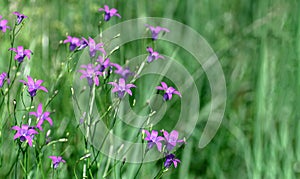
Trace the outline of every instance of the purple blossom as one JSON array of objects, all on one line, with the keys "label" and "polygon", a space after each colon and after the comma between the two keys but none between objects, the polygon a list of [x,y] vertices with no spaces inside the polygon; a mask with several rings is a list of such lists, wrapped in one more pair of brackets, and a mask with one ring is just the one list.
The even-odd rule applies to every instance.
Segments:
[{"label": "purple blossom", "polygon": [[149,28],[152,34],[152,40],[157,40],[158,36],[161,31],[166,32],[170,32],[169,29],[158,26],[155,27],[147,24],[145,26]]},{"label": "purple blossom", "polygon": [[10,81],[7,76],[7,74],[8,73],[4,72],[0,74],[0,88],[2,88],[4,84],[4,83],[6,80],[9,85]]},{"label": "purple blossom", "polygon": [[120,18],[121,18],[120,14],[117,13],[117,9],[114,8],[110,9],[109,10],[109,6],[105,5],[104,4],[104,8],[99,8],[98,10],[99,12],[103,11],[105,12],[104,19],[105,21],[109,21],[112,16],[116,16]]},{"label": "purple blossom", "polygon": [[21,81],[24,85],[28,86],[28,91],[31,97],[37,96],[36,95],[37,90],[44,90],[42,91],[48,92],[48,90],[43,86],[40,85],[43,83],[43,80],[37,80],[35,81],[31,78],[33,77],[27,76],[28,82],[24,81],[25,80],[20,80],[20,83]]},{"label": "purple blossom", "polygon": [[6,19],[2,19],[2,17],[0,14],[0,29],[2,32],[6,32],[7,29],[11,29],[9,28],[11,27],[7,26],[8,21]]},{"label": "purple blossom", "polygon": [[151,135],[149,131],[145,130],[142,131],[145,132],[146,135],[145,140],[148,141],[148,149],[150,149],[155,145],[156,145],[159,152],[161,152],[162,146],[161,142],[159,142],[164,140],[164,138],[160,136],[158,136],[158,132],[154,130],[151,131]]},{"label": "purple blossom", "polygon": [[90,36],[89,39],[89,41],[88,46],[89,44],[90,57],[94,57],[95,56],[97,51],[101,51],[105,56],[106,54],[106,53],[103,47],[104,45],[105,44],[101,43],[96,44],[94,40],[94,38],[93,40]]},{"label": "purple blossom", "polygon": [[79,47],[81,45],[80,40],[79,38],[70,36],[67,36],[67,39],[63,41],[65,42],[63,43],[70,43],[69,47],[70,51],[73,51],[77,48],[75,47]]},{"label": "purple blossom", "polygon": [[14,51],[16,54],[14,59],[18,61],[19,63],[23,62],[23,61],[26,56],[29,60],[31,57],[32,51],[28,49],[25,49],[25,51],[23,46],[19,46],[16,48],[11,48],[8,50]]},{"label": "purple blossom", "polygon": [[164,163],[164,165],[167,169],[168,168],[173,164],[174,164],[174,167],[177,168],[177,164],[181,162],[179,159],[176,159],[174,154],[168,154],[166,157],[166,159]]},{"label": "purple blossom", "polygon": [[111,82],[107,83],[110,84],[114,86],[113,90],[111,91],[113,92],[117,92],[119,97],[119,98],[123,98],[125,94],[126,91],[129,95],[132,95],[132,93],[130,89],[130,88],[135,87],[137,87],[133,84],[126,84],[124,79],[122,78],[119,79],[119,84],[115,82]]},{"label": "purple blossom", "polygon": [[110,66],[111,66],[110,60],[111,59],[107,58],[104,60],[105,59],[101,56],[99,56],[97,60],[97,61],[100,66],[100,72],[102,72],[107,68]]},{"label": "purple blossom", "polygon": [[163,86],[157,86],[156,89],[165,91],[163,98],[165,101],[173,99],[172,98],[172,94],[175,94],[181,97],[182,97],[180,92],[176,90],[176,89],[172,87],[168,87],[165,82],[161,82],[161,85]]},{"label": "purple blossom", "polygon": [[28,17],[26,16],[25,15],[18,12],[13,12],[13,15],[14,13],[17,17],[17,25],[19,25],[23,20],[24,19]]},{"label": "purple blossom", "polygon": [[96,86],[99,86],[99,80],[98,76],[102,75],[102,73],[100,71],[100,65],[98,65],[94,66],[93,64],[90,64],[86,65],[81,65],[81,68],[83,68],[86,70],[79,70],[77,71],[83,74],[80,77],[80,79],[87,78],[89,86],[91,86],[95,83]]},{"label": "purple blossom", "polygon": [[158,53],[159,52],[154,51],[151,47],[147,47],[147,51],[149,52],[149,55],[147,59],[147,62],[150,63],[155,60],[159,59],[159,58],[163,59],[165,58]]},{"label": "purple blossom", "polygon": [[165,142],[166,146],[166,149],[169,153],[177,144],[178,143],[184,143],[184,140],[178,140],[178,132],[176,130],[172,130],[170,133],[170,135],[167,131],[163,130],[162,130],[165,140],[166,144]]},{"label": "purple blossom", "polygon": [[13,126],[12,129],[17,131],[18,132],[14,135],[14,139],[15,141],[18,137],[22,143],[23,142],[27,140],[30,147],[31,146],[32,148],[32,139],[34,135],[34,134],[38,134],[38,132],[27,125],[22,125],[21,128],[18,126]]},{"label": "purple blossom", "polygon": [[79,45],[78,50],[81,50],[87,47],[88,45],[88,43],[87,38],[86,40],[83,36],[80,41],[80,47]]},{"label": "purple blossom", "polygon": [[49,156],[50,159],[52,159],[53,168],[56,169],[59,165],[61,163],[65,163],[66,161],[60,156]]},{"label": "purple blossom", "polygon": [[42,131],[43,130],[42,125],[45,120],[47,120],[52,127],[53,123],[53,122],[51,118],[49,117],[50,113],[50,112],[47,111],[43,113],[42,104],[41,102],[38,106],[37,111],[35,112],[29,112],[29,115],[32,115],[36,117],[38,121],[37,125],[36,127],[40,130]]},{"label": "purple blossom", "polygon": [[114,63],[111,63],[111,65],[117,68],[114,72],[119,75],[124,79],[125,79],[126,81],[129,76],[133,76],[134,74],[135,73],[131,72],[129,67],[126,67],[124,68],[118,64]]}]

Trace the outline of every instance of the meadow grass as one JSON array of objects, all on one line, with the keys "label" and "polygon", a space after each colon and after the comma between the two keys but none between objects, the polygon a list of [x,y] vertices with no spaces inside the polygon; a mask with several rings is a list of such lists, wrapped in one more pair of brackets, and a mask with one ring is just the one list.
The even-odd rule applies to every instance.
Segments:
[{"label": "meadow grass", "polygon": [[[211,94],[208,80],[204,73],[195,81],[199,91],[201,104],[199,120],[192,134],[187,140],[187,144],[180,154],[181,163],[177,169],[173,168],[162,178],[298,178],[300,174],[300,143],[297,138],[300,134],[299,110],[300,100],[300,17],[300,3],[296,0],[272,0],[258,1],[236,0],[224,1],[194,0],[182,1],[178,0],[168,1],[161,0],[149,1],[140,1],[130,0],[126,1],[70,0],[63,1],[59,0],[48,1],[44,0],[18,1],[13,2],[5,0],[0,6],[1,15],[13,19],[12,11],[20,11],[29,17],[15,43],[25,46],[33,51],[32,59],[25,62],[23,73],[17,79],[22,79],[29,74],[37,78],[43,78],[45,86],[50,87],[48,94],[40,93],[36,98],[40,100],[50,98],[57,89],[58,94],[49,105],[49,109],[56,111],[51,116],[55,124],[51,128],[51,135],[53,140],[67,138],[68,142],[59,142],[39,153],[44,164],[38,167],[37,173],[29,173],[28,176],[38,176],[44,178],[51,176],[50,159],[46,158],[54,151],[64,156],[68,164],[59,169],[58,178],[74,178],[74,166],[76,166],[76,174],[81,177],[83,163],[79,159],[86,154],[82,132],[78,127],[74,114],[71,90],[66,76],[60,76],[62,64],[67,55],[67,46],[59,43],[66,38],[66,33],[73,36],[96,36],[99,32],[99,20],[103,16],[96,10],[106,4],[117,8],[123,19],[114,18],[110,20],[112,24],[138,17],[163,17],[173,19],[190,26],[206,39],[216,53],[222,66],[226,80],[227,92],[227,104],[222,124],[213,140],[203,149],[198,148],[198,143],[207,119],[211,102]],[[9,129],[13,124],[13,119],[9,117],[4,107],[0,110],[1,114],[0,169],[0,178],[14,178],[14,172],[7,174],[18,153],[17,146],[13,139],[13,131]],[[100,173],[109,172],[109,168],[115,165],[119,170],[114,170],[107,178],[133,178],[139,166],[138,164],[130,164],[123,166],[120,162],[104,157],[99,158],[97,162],[98,172],[94,178],[101,178]],[[165,42],[160,42],[161,51],[169,56],[175,56],[177,61],[185,66],[191,74],[202,67],[195,64],[187,52]],[[145,43],[139,41],[123,45],[114,55],[113,61],[124,65],[126,60],[139,54],[144,54]],[[7,70],[9,55],[7,50],[10,45],[8,34],[0,34],[0,72]],[[137,111],[141,109],[147,98],[152,93],[140,95],[143,90],[154,83],[155,79],[151,76],[145,76],[143,80],[137,82],[143,87],[135,89],[137,96],[142,102],[137,102]],[[143,164],[139,178],[152,178],[160,166],[157,162]],[[132,140],[136,134],[127,125],[116,124],[116,136],[128,135]],[[158,123],[155,129],[165,128],[172,121],[172,115],[168,115],[164,120]],[[169,114],[176,114],[180,108],[180,102],[175,102],[169,110]],[[20,85],[13,93],[24,90]],[[20,121],[24,113],[20,112],[17,117]],[[111,25],[104,24],[103,29],[107,28]],[[43,135],[37,140],[45,140]],[[110,165],[104,165],[110,159]],[[35,161],[36,156],[29,159]],[[19,167],[18,172],[23,172]],[[104,102],[101,98],[99,103]]]}]

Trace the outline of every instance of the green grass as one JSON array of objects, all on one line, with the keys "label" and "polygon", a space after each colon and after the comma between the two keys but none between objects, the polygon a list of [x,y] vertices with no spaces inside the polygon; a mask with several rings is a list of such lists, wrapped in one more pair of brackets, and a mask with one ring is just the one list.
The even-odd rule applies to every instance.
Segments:
[{"label": "green grass", "polygon": [[[199,91],[201,104],[199,121],[180,156],[182,162],[177,169],[172,168],[164,178],[298,178],[300,174],[300,124],[299,120],[300,90],[300,5],[297,0],[269,0],[261,1],[235,0],[225,1],[207,0],[199,1],[195,0],[183,1],[178,0],[168,1],[163,0],[147,1],[127,0],[129,1],[68,0],[64,1],[58,0],[19,1],[13,2],[5,0],[0,7],[1,15],[8,19],[14,18],[11,12],[17,10],[31,17],[26,21],[24,29],[18,37],[16,43],[31,49],[34,53],[32,59],[24,64],[24,72],[17,79],[22,79],[28,74],[37,78],[43,78],[47,87],[51,86],[49,94],[40,93],[37,97],[37,102],[46,99],[58,89],[58,94],[48,108],[56,112],[51,115],[54,122],[51,132],[53,139],[68,138],[68,142],[58,143],[44,151],[42,159],[45,163],[40,172],[45,172],[36,174],[47,178],[51,173],[49,160],[47,156],[54,153],[58,154],[62,153],[67,162],[60,170],[60,177],[65,178],[74,177],[73,168],[76,164],[78,170],[82,170],[82,163],[75,164],[77,160],[84,155],[84,142],[81,131],[77,128],[73,108],[71,92],[69,83],[60,83],[54,87],[61,72],[61,63],[65,60],[67,52],[66,46],[59,43],[68,34],[75,36],[96,36],[98,32],[98,20],[103,17],[96,11],[106,3],[117,8],[122,16],[122,20],[115,18],[109,22],[112,24],[138,17],[163,17],[173,19],[183,23],[191,27],[206,39],[216,53],[222,66],[226,80],[227,92],[227,103],[223,121],[221,126],[211,143],[202,149],[198,149],[198,142],[204,128],[209,110],[211,97],[210,88],[207,78],[204,73],[195,81]],[[3,178],[17,153],[17,147],[13,140],[13,132],[9,129],[13,124],[13,119],[9,118],[5,109],[0,109],[1,115],[0,170],[0,178]],[[184,59],[192,58],[190,54],[180,48],[174,52],[176,47],[165,42],[161,42],[160,46],[164,54],[173,55],[191,74],[201,67]],[[113,61],[123,64],[126,59],[145,53],[142,42],[133,42],[124,46],[113,55]],[[0,33],[0,72],[7,70],[9,55],[9,35]],[[158,170],[159,165],[154,162],[144,165],[141,171],[143,178],[151,178]],[[125,167],[122,176],[133,176],[138,167],[137,163]],[[171,119],[171,115],[157,125],[155,129],[165,128]],[[180,108],[180,102],[176,102],[168,114],[176,113]],[[146,76],[147,82],[137,81],[146,88],[151,84],[152,77]],[[119,135],[126,133],[125,127],[120,125],[117,131],[121,131]],[[103,173],[105,164],[98,164]],[[142,89],[136,89],[136,93],[141,93]],[[121,172],[117,171],[115,175],[119,177]],[[77,171],[77,175],[81,176],[81,171]],[[20,113],[19,120],[23,117]],[[104,25],[104,29],[110,25]]]}]

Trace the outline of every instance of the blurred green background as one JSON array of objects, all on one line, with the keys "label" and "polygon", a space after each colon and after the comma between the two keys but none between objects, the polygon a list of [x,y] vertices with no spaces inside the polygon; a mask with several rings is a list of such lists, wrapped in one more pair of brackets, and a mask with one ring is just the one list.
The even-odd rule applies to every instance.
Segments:
[{"label": "blurred green background", "polygon": [[[0,7],[0,14],[11,21],[16,17],[10,12],[19,11],[29,16],[21,33],[18,37],[16,43],[32,50],[34,54],[31,60],[27,62],[23,75],[28,74],[37,78],[43,78],[46,86],[53,86],[60,72],[60,64],[65,58],[67,49],[64,45],[60,45],[60,41],[65,39],[67,34],[80,37],[96,36],[98,32],[98,24],[103,15],[96,10],[105,4],[118,9],[123,19],[111,18],[110,25],[126,20],[139,17],[163,17],[173,19],[190,26],[206,39],[216,53],[223,68],[226,80],[227,90],[227,101],[226,110],[222,124],[217,134],[209,145],[202,149],[197,147],[205,121],[199,121],[193,134],[188,140],[188,144],[180,157],[182,162],[177,169],[173,169],[163,178],[300,178],[300,140],[296,137],[300,135],[299,109],[300,101],[300,4],[298,0],[230,0],[226,1],[214,0],[174,0],[170,1],[162,0],[114,0],[110,1],[90,0],[22,0],[14,1],[2,0]],[[71,97],[70,87],[63,84],[58,85],[59,93],[50,106],[55,112],[52,116],[55,122],[52,132],[52,136],[65,137],[69,139],[68,143],[56,146],[54,150],[65,151],[64,155],[68,162],[68,166],[63,167],[63,177],[73,177],[73,165],[85,153],[81,131],[76,126]],[[7,130],[1,133],[1,164],[0,173],[6,173],[8,164],[11,159],[8,155],[11,151],[11,146],[3,144],[13,144],[11,131]],[[207,116],[207,109],[210,104],[210,88],[205,76],[196,81],[200,94],[201,108],[199,109],[202,116]],[[9,46],[9,35],[0,33],[0,71],[6,71],[8,64],[9,54],[7,50]],[[120,54],[121,63],[126,57],[139,53],[134,51],[134,47],[129,46],[123,48]],[[144,179],[152,175],[151,168],[144,167]],[[197,69],[194,65],[184,64],[191,73]],[[188,55],[178,52],[178,59],[183,59]],[[9,124],[5,123],[1,129],[8,129]],[[48,96],[41,93],[39,99]],[[166,49],[165,54],[173,54]],[[52,93],[57,89],[49,89]],[[113,60],[118,62],[117,57]]]}]

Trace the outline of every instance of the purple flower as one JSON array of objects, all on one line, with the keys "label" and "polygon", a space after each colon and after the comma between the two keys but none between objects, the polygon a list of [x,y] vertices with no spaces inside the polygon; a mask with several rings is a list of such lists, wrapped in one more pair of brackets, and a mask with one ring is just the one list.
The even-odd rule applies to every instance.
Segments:
[{"label": "purple flower", "polygon": [[152,40],[157,40],[158,36],[158,35],[161,31],[166,32],[170,32],[169,29],[158,26],[155,27],[147,24],[145,26],[149,28],[152,34]]},{"label": "purple flower", "polygon": [[163,59],[165,58],[158,53],[159,52],[154,51],[151,47],[147,47],[147,51],[149,52],[149,56],[148,57],[147,62],[150,63],[155,60],[159,59],[159,58]]},{"label": "purple flower", "polygon": [[49,116],[50,114],[51,113],[47,111],[43,113],[42,104],[41,102],[38,106],[37,111],[35,112],[29,112],[29,115],[31,115],[35,116],[38,120],[37,126],[36,127],[40,130],[42,131],[43,129],[42,130],[42,125],[45,120],[47,120],[52,127],[53,123],[53,122],[51,118]]},{"label": "purple flower", "polygon": [[0,74],[0,88],[4,87],[3,86],[5,81],[7,81],[8,85],[10,82],[11,81],[7,78],[7,74],[8,73],[4,72]]},{"label": "purple flower", "polygon": [[117,13],[117,9],[114,8],[110,9],[109,10],[109,6],[105,5],[104,4],[104,8],[99,8],[98,10],[99,12],[104,11],[105,11],[104,21],[105,19],[105,21],[109,21],[112,16],[116,16],[120,18],[121,18],[120,14]]},{"label": "purple flower", "polygon": [[104,70],[110,66],[111,66],[110,61],[110,60],[111,59],[107,58],[104,60],[105,59],[101,56],[99,56],[97,60],[97,61],[100,66],[100,72],[103,72]]},{"label": "purple flower", "polygon": [[167,131],[163,130],[162,131],[165,139],[166,145],[166,150],[170,152],[177,144],[178,143],[184,143],[184,140],[178,140],[178,132],[176,130],[172,130],[170,134]]},{"label": "purple flower", "polygon": [[17,25],[19,25],[23,20],[24,19],[28,17],[26,16],[25,15],[18,12],[13,12],[13,15],[14,13],[17,17]]},{"label": "purple flower", "polygon": [[52,159],[53,168],[56,169],[59,165],[60,163],[64,163],[67,161],[63,160],[64,159],[60,156],[49,156],[50,159]]},{"label": "purple flower", "polygon": [[23,62],[23,61],[26,56],[29,60],[31,57],[32,51],[28,49],[25,49],[25,51],[23,46],[19,46],[16,48],[11,48],[8,50],[14,51],[16,54],[14,59],[18,61],[19,63]]},{"label": "purple flower", "polygon": [[14,135],[14,139],[15,141],[18,137],[22,143],[23,142],[27,140],[30,147],[31,146],[32,148],[32,139],[34,135],[34,134],[38,134],[39,133],[27,125],[22,125],[21,128],[18,126],[13,126],[12,129],[17,131],[18,132]]},{"label": "purple flower", "polygon": [[114,86],[113,90],[111,91],[114,92],[118,92],[118,94],[119,98],[123,98],[126,91],[129,95],[132,95],[132,93],[130,89],[130,88],[135,87],[137,87],[133,84],[126,84],[124,79],[122,78],[119,79],[119,84],[118,84],[115,82],[111,82],[107,83],[110,84]]},{"label": "purple flower", "polygon": [[98,76],[102,75],[102,73],[100,71],[100,65],[94,66],[93,64],[90,64],[86,65],[81,65],[81,68],[85,68],[85,70],[79,70],[77,71],[83,74],[80,77],[80,79],[87,78],[89,86],[91,86],[95,83],[96,86],[99,86],[99,80]]},{"label": "purple flower", "polygon": [[80,40],[79,38],[70,36],[67,36],[67,39],[63,41],[65,42],[63,43],[70,43],[69,49],[71,50],[69,51],[73,51],[77,48],[75,47],[79,47],[81,45]]},{"label": "purple flower", "polygon": [[129,76],[133,76],[134,74],[134,73],[130,71],[129,67],[126,67],[124,68],[118,64],[114,63],[111,64],[111,65],[117,68],[114,72],[119,75],[124,79],[125,79],[126,81]]},{"label": "purple flower", "polygon": [[105,44],[101,43],[96,44],[94,40],[90,37],[89,36],[89,41],[88,46],[89,44],[90,57],[94,57],[96,55],[96,51],[101,51],[105,56],[106,54],[106,53],[103,47],[104,45]]},{"label": "purple flower", "polygon": [[88,45],[88,43],[87,38],[86,40],[83,36],[80,41],[80,47],[79,45],[78,50],[81,50],[87,47]]},{"label": "purple flower", "polygon": [[181,97],[182,97],[179,91],[175,90],[176,89],[172,87],[168,87],[165,82],[161,82],[161,85],[163,86],[157,86],[156,89],[165,91],[163,98],[165,101],[173,99],[172,98],[172,94],[175,94]]},{"label": "purple flower", "polygon": [[162,146],[161,142],[159,142],[164,140],[164,138],[160,136],[158,136],[158,132],[154,130],[151,131],[151,135],[149,131],[145,130],[143,130],[147,136],[145,138],[146,141],[148,141],[148,149],[150,149],[155,145],[156,145],[159,152],[161,152]]},{"label": "purple flower", "polygon": [[44,90],[42,91],[48,92],[48,90],[43,86],[40,85],[43,83],[43,80],[37,80],[35,81],[31,78],[33,77],[27,76],[28,82],[24,81],[25,80],[20,80],[20,83],[21,81],[24,85],[28,86],[28,91],[31,97],[37,96],[36,95],[37,90]]},{"label": "purple flower", "polygon": [[0,29],[2,32],[6,32],[7,29],[11,29],[9,28],[11,27],[7,26],[8,21],[6,19],[2,19],[2,17],[0,14]]},{"label": "purple flower", "polygon": [[176,159],[174,154],[168,154],[166,157],[166,159],[164,163],[164,165],[167,169],[168,168],[173,164],[174,164],[174,167],[177,168],[177,164],[181,162],[179,159]]}]

